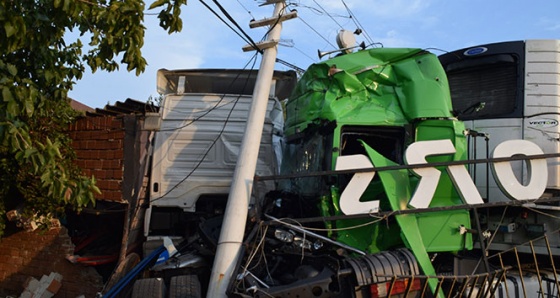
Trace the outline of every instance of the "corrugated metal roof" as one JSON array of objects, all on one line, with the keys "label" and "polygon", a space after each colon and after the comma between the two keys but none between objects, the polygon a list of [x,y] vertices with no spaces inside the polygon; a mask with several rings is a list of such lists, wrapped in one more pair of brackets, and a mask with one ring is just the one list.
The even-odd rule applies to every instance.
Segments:
[{"label": "corrugated metal roof", "polygon": [[113,105],[106,105],[103,109],[97,108],[91,112],[86,112],[86,116],[93,117],[109,116],[113,116],[135,114],[144,114],[147,112],[158,112],[159,109],[160,108],[152,104],[139,101],[128,98],[124,102],[118,101]]}]

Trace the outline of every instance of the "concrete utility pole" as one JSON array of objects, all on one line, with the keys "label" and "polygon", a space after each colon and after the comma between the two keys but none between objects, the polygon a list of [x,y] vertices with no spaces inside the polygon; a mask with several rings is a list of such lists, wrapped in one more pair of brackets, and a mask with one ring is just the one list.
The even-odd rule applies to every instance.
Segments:
[{"label": "concrete utility pole", "polygon": [[210,278],[207,298],[226,297],[226,291],[234,272],[243,239],[248,211],[248,205],[250,201],[262,133],[272,80],[277,52],[277,47],[283,20],[295,17],[295,13],[284,14],[286,6],[284,0],[268,0],[265,4],[275,4],[274,12],[272,18],[251,22],[251,28],[268,25],[272,26],[267,41],[258,44],[259,48],[264,49],[260,69],[257,76],[251,108],[248,117],[247,124],[233,178],[213,266]]}]

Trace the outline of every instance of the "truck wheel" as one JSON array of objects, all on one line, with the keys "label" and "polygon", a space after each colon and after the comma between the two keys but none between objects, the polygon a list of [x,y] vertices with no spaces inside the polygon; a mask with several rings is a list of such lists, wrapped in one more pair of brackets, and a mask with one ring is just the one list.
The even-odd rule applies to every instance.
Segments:
[{"label": "truck wheel", "polygon": [[180,276],[173,276],[170,282],[170,287],[169,298],[202,298],[201,290],[201,286],[198,277],[195,275],[184,275]]},{"label": "truck wheel", "polygon": [[163,278],[148,278],[146,279],[140,279],[135,282],[133,287],[132,294],[131,298],[139,298],[143,297],[150,298],[165,298],[165,286]]}]

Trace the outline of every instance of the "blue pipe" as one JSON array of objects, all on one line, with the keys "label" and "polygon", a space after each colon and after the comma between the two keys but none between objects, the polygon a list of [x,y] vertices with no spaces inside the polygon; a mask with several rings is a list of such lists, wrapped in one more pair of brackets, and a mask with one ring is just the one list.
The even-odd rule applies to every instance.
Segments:
[{"label": "blue pipe", "polygon": [[158,256],[167,249],[162,245],[155,250],[148,256],[139,263],[128,273],[114,286],[104,295],[101,297],[106,298],[113,298],[141,272],[153,259],[158,257]]}]

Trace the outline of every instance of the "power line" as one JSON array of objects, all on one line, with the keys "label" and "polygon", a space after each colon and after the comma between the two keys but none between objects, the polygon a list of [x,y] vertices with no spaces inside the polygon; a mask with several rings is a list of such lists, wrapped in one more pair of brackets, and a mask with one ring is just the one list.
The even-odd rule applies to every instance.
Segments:
[{"label": "power line", "polygon": [[318,6],[319,6],[320,9],[324,11],[323,12],[333,20],[340,28],[340,29],[344,29],[342,25],[336,21],[332,15],[328,12],[315,0],[313,0],[314,3]]},{"label": "power line", "polygon": [[334,45],[327,39],[322,35],[315,29],[310,25],[301,17],[297,18],[300,20],[306,25],[320,37],[324,40],[335,49],[339,48],[338,47]]},{"label": "power line", "polygon": [[[228,114],[218,135],[212,142],[198,162],[188,174],[176,184],[172,187],[164,194],[159,197],[154,199],[150,199],[150,203],[157,201],[164,198],[168,195],[191,176],[200,166],[216,143],[221,137],[225,130],[231,116],[238,102],[242,95],[240,94],[236,99]],[[253,71],[257,60],[256,57],[256,52],[243,69],[246,69],[248,65],[252,62],[250,71]],[[241,74],[240,72],[239,75],[231,82],[231,86],[238,79]],[[224,99],[227,94],[223,94],[220,100],[220,102]],[[247,86],[250,76],[249,74],[245,82]],[[188,125],[193,124],[194,120],[187,124]],[[203,114],[206,115],[207,113]],[[216,106],[213,107],[216,108]]]},{"label": "power line", "polygon": [[251,37],[242,29],[228,12],[223,7],[217,0],[213,0],[213,2],[217,5],[221,12],[225,15],[228,20],[235,25],[240,32],[237,31],[220,16],[219,16],[217,12],[212,9],[209,5],[202,0],[198,0],[208,9],[221,21],[225,24],[240,37],[247,43],[252,45],[255,50],[262,54],[263,51],[258,48],[258,47]]},{"label": "power line", "polygon": [[374,44],[374,42],[365,29],[361,24],[357,18],[355,16],[346,3],[345,0],[341,0],[342,3],[345,7],[350,16],[350,18],[358,28],[359,29],[363,32],[366,39],[370,44]]},{"label": "power line", "polygon": [[250,11],[238,0],[237,0],[238,4],[250,15],[252,19],[256,19],[255,18],[252,14],[251,11]]}]

